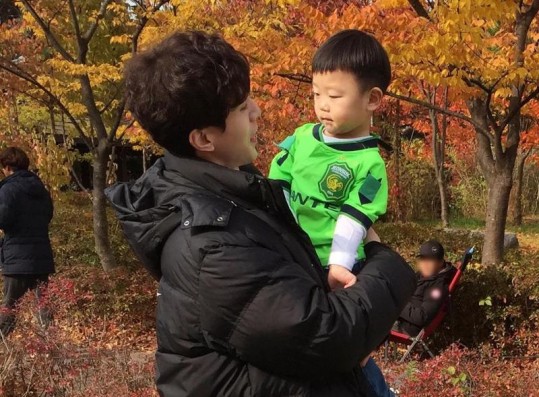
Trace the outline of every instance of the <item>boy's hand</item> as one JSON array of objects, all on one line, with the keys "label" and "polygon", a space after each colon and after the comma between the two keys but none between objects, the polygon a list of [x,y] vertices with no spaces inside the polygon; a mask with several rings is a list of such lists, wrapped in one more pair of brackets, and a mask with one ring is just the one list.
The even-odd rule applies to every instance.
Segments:
[{"label": "boy's hand", "polygon": [[338,265],[330,265],[329,269],[328,280],[329,285],[331,290],[335,290],[339,288],[347,288],[353,286],[357,281],[357,277],[347,269],[345,267]]}]

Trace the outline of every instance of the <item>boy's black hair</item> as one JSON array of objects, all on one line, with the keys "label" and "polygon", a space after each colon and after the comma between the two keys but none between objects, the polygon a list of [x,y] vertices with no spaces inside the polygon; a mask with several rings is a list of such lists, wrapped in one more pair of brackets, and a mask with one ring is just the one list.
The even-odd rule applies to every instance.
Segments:
[{"label": "boy's black hair", "polygon": [[391,80],[391,68],[387,52],[379,42],[371,35],[362,31],[353,29],[341,31],[329,38],[315,53],[312,63],[312,73],[321,73],[337,71],[342,71],[352,73],[362,85],[362,90],[367,90],[377,87],[386,92]]},{"label": "boy's black hair", "polygon": [[127,107],[139,123],[152,137],[161,146],[175,154],[189,156],[194,155],[194,149],[189,142],[189,134],[192,130],[213,126],[225,129],[225,121],[230,111],[246,100],[250,91],[249,65],[246,58],[218,35],[195,31],[174,33],[149,50],[136,55],[127,63],[125,71],[125,83]]},{"label": "boy's black hair", "polygon": [[0,152],[0,164],[2,168],[10,167],[12,171],[28,170],[30,163],[29,159],[26,153],[21,149],[17,147],[8,147]]}]

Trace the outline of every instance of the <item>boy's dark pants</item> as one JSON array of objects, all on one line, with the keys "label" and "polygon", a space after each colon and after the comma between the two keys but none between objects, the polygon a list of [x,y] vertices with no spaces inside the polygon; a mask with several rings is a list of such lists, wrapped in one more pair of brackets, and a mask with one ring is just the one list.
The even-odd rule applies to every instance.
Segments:
[{"label": "boy's dark pants", "polygon": [[[17,305],[26,292],[33,291],[39,301],[48,282],[49,274],[42,275],[3,275],[3,301],[0,310],[0,336],[6,336],[15,329],[16,317],[15,310]],[[38,318],[41,325],[48,326],[51,320],[51,315],[48,309],[44,307],[39,302],[39,309]]]}]

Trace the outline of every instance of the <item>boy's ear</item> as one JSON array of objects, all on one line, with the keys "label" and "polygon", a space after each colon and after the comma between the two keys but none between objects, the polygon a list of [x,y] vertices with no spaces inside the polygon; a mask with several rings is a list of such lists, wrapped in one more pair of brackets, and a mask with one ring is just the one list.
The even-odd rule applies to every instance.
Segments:
[{"label": "boy's ear", "polygon": [[373,112],[374,111],[381,105],[384,94],[380,88],[376,87],[374,87],[370,92],[369,97],[368,110]]},{"label": "boy's ear", "polygon": [[199,152],[214,152],[215,148],[213,141],[213,136],[212,132],[207,127],[202,129],[196,129],[192,130],[189,134],[189,141],[195,150]]}]

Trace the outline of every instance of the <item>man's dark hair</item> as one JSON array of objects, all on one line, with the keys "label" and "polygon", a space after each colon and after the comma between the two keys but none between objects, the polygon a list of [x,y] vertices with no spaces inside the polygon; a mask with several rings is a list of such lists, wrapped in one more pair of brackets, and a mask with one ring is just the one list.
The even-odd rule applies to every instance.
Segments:
[{"label": "man's dark hair", "polygon": [[17,147],[8,147],[0,152],[0,165],[4,168],[8,167],[15,171],[24,170],[28,170],[30,163],[29,159],[25,152],[21,149]]},{"label": "man's dark hair", "polygon": [[159,145],[178,155],[193,156],[194,150],[189,141],[189,134],[192,130],[213,126],[225,129],[225,121],[230,111],[246,100],[250,91],[249,64],[244,55],[237,51],[220,36],[196,31],[174,33],[152,48],[135,56],[127,65],[125,71],[125,82],[127,107],[139,123]]},{"label": "man's dark hair", "polygon": [[387,53],[381,44],[371,35],[359,30],[344,30],[330,37],[317,51],[314,56],[312,64],[312,73],[319,73],[341,71],[348,72],[353,74],[362,86],[361,89],[368,90],[378,86],[385,94],[391,80],[391,68],[389,59]]}]

